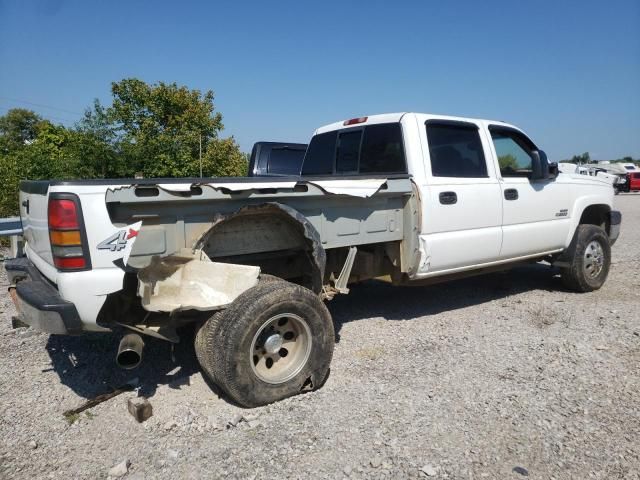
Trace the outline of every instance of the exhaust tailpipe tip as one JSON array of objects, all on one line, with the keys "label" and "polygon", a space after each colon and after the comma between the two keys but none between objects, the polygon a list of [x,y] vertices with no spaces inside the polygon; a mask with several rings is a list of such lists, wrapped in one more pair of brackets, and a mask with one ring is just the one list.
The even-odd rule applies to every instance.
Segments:
[{"label": "exhaust tailpipe tip", "polygon": [[127,370],[136,368],[141,363],[142,357],[142,351],[144,346],[144,342],[141,336],[135,333],[129,333],[121,339],[116,357],[116,362],[119,367]]}]

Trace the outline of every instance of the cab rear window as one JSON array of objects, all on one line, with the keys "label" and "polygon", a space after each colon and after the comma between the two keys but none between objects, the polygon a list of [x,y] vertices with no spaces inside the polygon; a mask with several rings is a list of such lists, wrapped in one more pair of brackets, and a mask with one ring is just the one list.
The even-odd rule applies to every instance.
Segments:
[{"label": "cab rear window", "polygon": [[318,134],[312,138],[303,162],[302,175],[355,175],[398,174],[407,173],[401,126],[399,123],[371,125]]}]

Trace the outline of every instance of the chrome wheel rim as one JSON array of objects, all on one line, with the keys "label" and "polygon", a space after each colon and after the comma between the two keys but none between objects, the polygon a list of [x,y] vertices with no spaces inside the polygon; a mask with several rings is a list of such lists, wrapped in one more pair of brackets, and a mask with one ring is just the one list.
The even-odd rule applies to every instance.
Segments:
[{"label": "chrome wheel rim", "polygon": [[312,341],[310,329],[306,321],[300,316],[289,313],[283,313],[270,318],[258,329],[252,341],[249,354],[253,371],[259,379],[267,383],[274,384],[284,383],[297,375],[307,362],[311,351]]},{"label": "chrome wheel rim", "polygon": [[585,249],[583,263],[583,269],[586,276],[590,278],[595,278],[600,274],[604,266],[604,251],[600,243],[594,240],[589,243]]}]

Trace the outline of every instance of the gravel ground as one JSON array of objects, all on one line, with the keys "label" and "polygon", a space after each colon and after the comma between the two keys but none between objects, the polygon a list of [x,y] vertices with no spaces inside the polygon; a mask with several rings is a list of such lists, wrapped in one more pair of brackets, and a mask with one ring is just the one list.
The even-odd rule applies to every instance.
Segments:
[{"label": "gravel ground", "polygon": [[[619,195],[615,202],[623,214],[622,236],[613,249],[614,262],[608,281],[600,291],[583,295],[565,292],[551,269],[540,265],[429,287],[396,288],[376,281],[354,287],[349,295],[329,303],[338,335],[330,379],[321,390],[252,410],[238,408],[217,395],[201,378],[190,341],[184,341],[173,350],[164,342],[148,340],[143,366],[132,372],[119,371],[113,363],[118,338],[111,334],[74,337],[47,336],[28,329],[11,330],[10,317],[16,313],[6,293],[0,296],[0,478],[104,478],[128,471],[126,478],[475,478],[590,479],[640,478],[640,195]],[[154,416],[140,425],[127,413],[126,401],[137,394],[129,391],[67,421],[61,413],[136,376],[141,380],[140,394],[150,397]],[[7,283],[4,271],[0,277],[2,292]]]}]

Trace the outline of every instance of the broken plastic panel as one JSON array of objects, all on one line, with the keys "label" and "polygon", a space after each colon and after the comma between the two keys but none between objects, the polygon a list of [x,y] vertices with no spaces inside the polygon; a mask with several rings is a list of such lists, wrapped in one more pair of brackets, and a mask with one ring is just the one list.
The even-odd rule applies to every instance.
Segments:
[{"label": "broken plastic panel", "polygon": [[179,254],[163,257],[154,256],[150,264],[138,272],[139,286],[138,293],[142,300],[142,305],[146,310],[156,312],[172,312],[184,310],[216,310],[226,307],[242,293],[257,284],[260,271],[260,267],[225,263],[212,262],[205,253],[200,250],[193,251],[184,248]]}]

